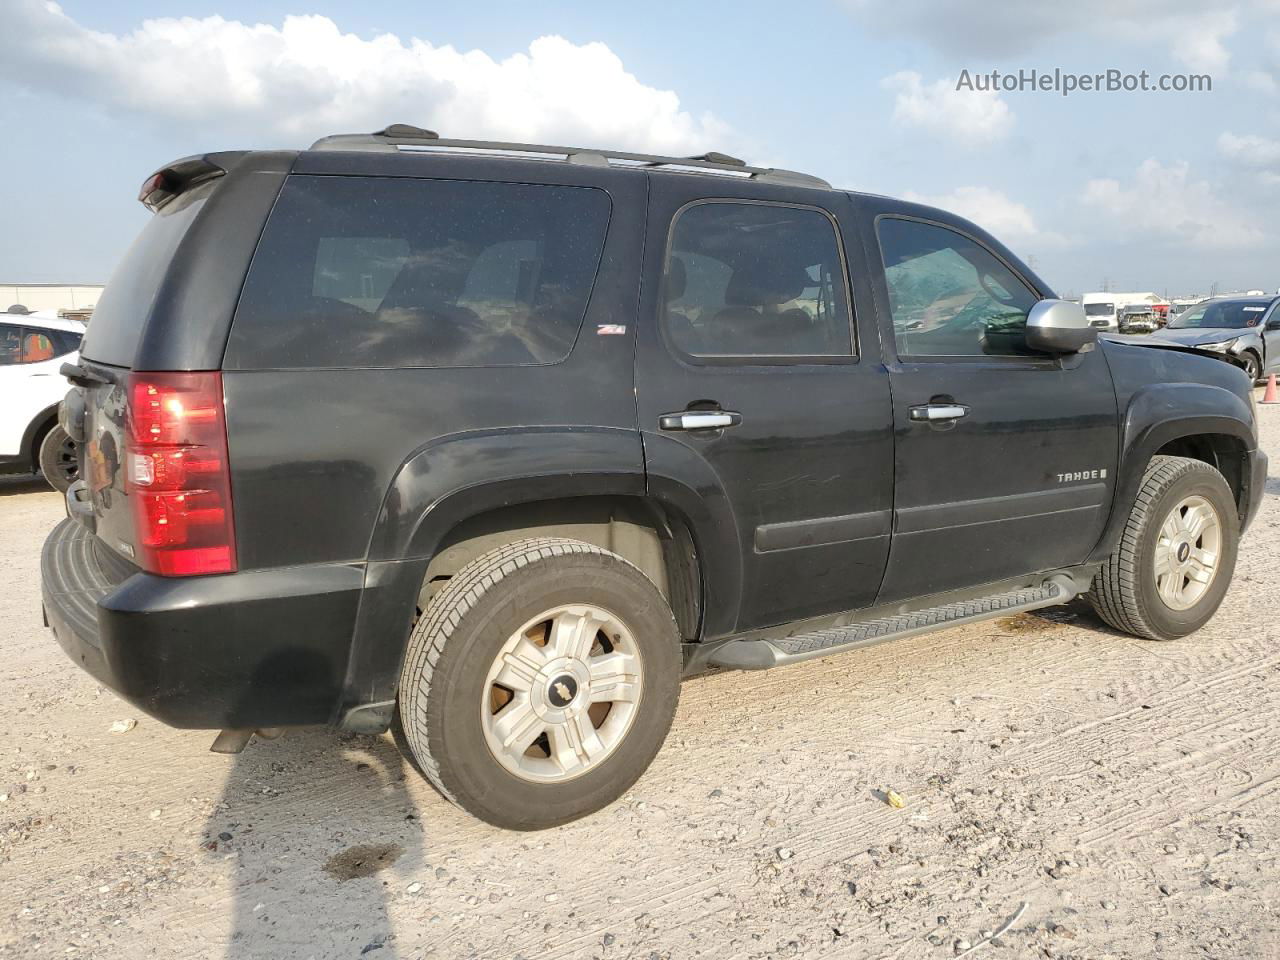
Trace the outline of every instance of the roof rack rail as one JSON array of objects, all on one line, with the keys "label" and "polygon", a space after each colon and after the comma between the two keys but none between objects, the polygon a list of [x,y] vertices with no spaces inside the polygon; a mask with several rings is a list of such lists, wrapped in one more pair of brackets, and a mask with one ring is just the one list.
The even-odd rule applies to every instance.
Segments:
[{"label": "roof rack rail", "polygon": [[715,151],[688,157],[677,157],[600,149],[495,141],[444,139],[434,131],[406,124],[394,124],[371,134],[340,134],[323,137],[311,145],[310,150],[396,152],[402,146],[449,150],[474,150],[483,152],[561,155],[570,163],[603,166],[615,161],[649,167],[668,167],[681,168],[691,172],[702,171],[743,175],[754,180],[830,189],[830,184],[821,178],[790,170],[749,166],[740,159]]}]

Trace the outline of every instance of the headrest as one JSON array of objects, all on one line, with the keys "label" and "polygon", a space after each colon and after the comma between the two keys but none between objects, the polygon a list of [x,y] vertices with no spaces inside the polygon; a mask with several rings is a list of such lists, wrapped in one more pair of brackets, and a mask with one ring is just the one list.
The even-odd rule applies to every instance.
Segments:
[{"label": "headrest", "polygon": [[388,289],[379,306],[379,310],[402,309],[416,310],[449,301],[460,293],[465,283],[466,271],[457,269],[457,264],[437,255],[441,251],[433,250],[418,250],[406,260]]},{"label": "headrest", "polygon": [[807,286],[812,286],[813,282],[804,269],[796,264],[779,260],[772,260],[738,265],[732,274],[725,293],[726,305],[757,307],[767,305],[777,305],[795,299]]},{"label": "headrest", "polygon": [[678,257],[671,257],[668,262],[664,294],[665,299],[668,303],[679,299],[685,294],[687,283],[687,271],[683,260]]}]

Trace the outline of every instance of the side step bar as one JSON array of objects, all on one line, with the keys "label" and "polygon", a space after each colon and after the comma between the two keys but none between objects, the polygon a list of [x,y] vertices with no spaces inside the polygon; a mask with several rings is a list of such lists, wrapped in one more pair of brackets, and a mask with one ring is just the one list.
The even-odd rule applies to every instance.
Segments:
[{"label": "side step bar", "polygon": [[1068,576],[1054,576],[1039,587],[1020,589],[976,599],[778,639],[735,640],[720,646],[709,658],[710,665],[733,669],[762,669],[818,658],[891,640],[929,632],[948,627],[1065,603],[1078,593]]}]

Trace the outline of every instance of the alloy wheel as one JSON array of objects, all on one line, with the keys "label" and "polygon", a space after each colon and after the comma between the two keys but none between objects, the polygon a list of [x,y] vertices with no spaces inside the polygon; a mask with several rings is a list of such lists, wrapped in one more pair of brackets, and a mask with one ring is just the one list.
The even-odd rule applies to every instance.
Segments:
[{"label": "alloy wheel", "polygon": [[635,718],[643,690],[643,664],[639,647],[627,626],[616,615],[593,605],[559,605],[531,619],[507,639],[489,670],[480,705],[486,743],[494,757],[509,772],[525,780],[547,783],[563,782],[580,776],[604,762],[625,738]]},{"label": "alloy wheel", "polygon": [[1160,528],[1153,553],[1153,563],[1157,593],[1163,603],[1171,609],[1181,611],[1191,608],[1206,594],[1216,575],[1222,543],[1222,523],[1216,510],[1206,498],[1197,495],[1188,497],[1179,502],[1168,515]]}]

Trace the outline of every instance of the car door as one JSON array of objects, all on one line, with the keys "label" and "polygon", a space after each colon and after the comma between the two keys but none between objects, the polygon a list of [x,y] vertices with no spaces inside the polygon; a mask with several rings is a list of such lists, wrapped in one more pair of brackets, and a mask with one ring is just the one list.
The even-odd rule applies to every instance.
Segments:
[{"label": "car door", "polygon": [[718,520],[698,532],[707,576],[704,636],[715,637],[871,604],[879,587],[889,547],[892,487],[892,436],[889,385],[874,336],[856,337],[852,320],[847,251],[839,222],[850,213],[847,196],[830,190],[779,187],[725,178],[707,196],[709,176],[653,173],[636,378],[638,413],[651,491],[686,490],[697,510],[715,504]]},{"label": "car door", "polygon": [[1262,325],[1260,336],[1263,342],[1263,348],[1264,354],[1262,371],[1266,374],[1276,371],[1280,366],[1280,297],[1273,301]]},{"label": "car door", "polygon": [[932,222],[928,208],[898,208],[868,200],[867,216],[880,254],[876,274],[893,400],[895,433],[895,525],[892,549],[879,602],[888,602],[991,583],[1082,562],[1097,542],[1106,521],[1114,487],[1118,432],[1116,399],[1105,357],[1099,349],[1059,358],[1029,351],[1025,345],[1025,316],[1041,295],[997,243],[961,221]]},{"label": "car door", "polygon": [[29,389],[31,369],[22,362],[23,329],[19,324],[0,323],[0,457],[15,457],[27,453],[21,449],[25,431],[30,421]]}]

